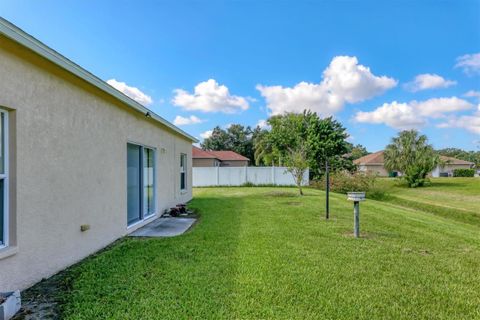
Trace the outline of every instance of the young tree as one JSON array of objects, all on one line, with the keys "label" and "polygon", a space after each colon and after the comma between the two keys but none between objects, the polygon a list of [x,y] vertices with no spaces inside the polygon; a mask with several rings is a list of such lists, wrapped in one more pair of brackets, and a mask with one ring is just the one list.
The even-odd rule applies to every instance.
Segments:
[{"label": "young tree", "polygon": [[393,138],[391,144],[388,145],[384,153],[384,165],[387,170],[392,171],[396,170],[402,172],[402,176],[406,181],[409,187],[419,187],[424,185],[427,176],[439,163],[439,158],[430,144],[428,144],[428,138],[424,135],[419,135],[416,130],[401,131],[398,136]]},{"label": "young tree", "polygon": [[287,171],[291,173],[297,186],[299,190],[299,194],[303,197],[303,192],[302,188],[304,181],[304,175],[306,171],[309,167],[307,157],[306,149],[303,143],[301,143],[294,148],[289,148],[286,160],[287,167]]}]

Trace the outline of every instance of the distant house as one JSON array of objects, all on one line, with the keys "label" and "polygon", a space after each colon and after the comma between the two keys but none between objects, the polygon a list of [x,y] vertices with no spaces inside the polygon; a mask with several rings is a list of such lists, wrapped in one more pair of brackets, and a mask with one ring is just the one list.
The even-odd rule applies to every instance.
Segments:
[{"label": "distant house", "polygon": [[379,152],[372,153],[355,160],[354,159],[354,164],[357,165],[359,171],[364,172],[376,174],[380,176],[388,176],[393,174],[389,173],[384,167],[384,151],[377,151]]},{"label": "distant house", "polygon": [[447,164],[443,166],[444,167],[438,166],[431,172],[432,177],[450,176],[453,176],[453,170],[458,169],[469,169],[474,167],[474,163],[472,162],[467,161],[445,156],[440,156],[441,160]]},{"label": "distant house", "polygon": [[[384,166],[384,152],[383,150],[365,156],[358,159],[354,160],[354,164],[358,165],[358,170],[363,172],[367,172],[377,174],[380,176],[396,176],[402,174],[396,171],[392,172],[387,171]],[[458,169],[468,169],[473,167],[474,163],[450,157],[440,156],[441,160],[446,163],[444,166],[437,166],[431,173],[431,177],[449,176],[453,176],[453,170]]]},{"label": "distant house", "polygon": [[234,167],[241,167],[248,166],[250,159],[247,158],[235,152],[231,151],[206,151],[194,146],[192,148],[192,166],[195,167]]}]

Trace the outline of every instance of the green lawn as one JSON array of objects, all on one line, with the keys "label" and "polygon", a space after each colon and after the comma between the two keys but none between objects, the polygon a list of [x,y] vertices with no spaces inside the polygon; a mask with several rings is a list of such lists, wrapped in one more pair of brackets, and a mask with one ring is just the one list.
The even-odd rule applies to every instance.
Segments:
[{"label": "green lawn", "polygon": [[331,205],[332,217],[329,222],[324,220],[324,192],[307,189],[305,197],[298,197],[294,188],[206,188],[195,190],[191,206],[200,212],[202,218],[192,231],[179,237],[164,239],[125,239],[101,253],[88,259],[61,275],[67,288],[64,293],[63,316],[68,319],[285,319],[480,319],[480,229],[476,226],[423,212],[369,200],[361,204],[361,224],[363,239],[352,238],[352,204],[346,201],[344,195],[333,194]]},{"label": "green lawn", "polygon": [[459,221],[476,225],[480,227],[480,178],[432,178],[430,184],[425,187],[419,188],[409,188],[395,179],[379,179],[378,183],[386,190],[390,196],[387,201],[394,204],[402,206],[421,210]]}]

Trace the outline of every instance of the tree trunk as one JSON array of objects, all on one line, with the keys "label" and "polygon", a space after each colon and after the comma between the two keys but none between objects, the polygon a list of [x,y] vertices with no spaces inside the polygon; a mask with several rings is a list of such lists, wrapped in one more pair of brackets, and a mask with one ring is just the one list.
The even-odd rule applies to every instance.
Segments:
[{"label": "tree trunk", "polygon": [[303,192],[301,184],[298,185],[300,195],[303,196]]}]

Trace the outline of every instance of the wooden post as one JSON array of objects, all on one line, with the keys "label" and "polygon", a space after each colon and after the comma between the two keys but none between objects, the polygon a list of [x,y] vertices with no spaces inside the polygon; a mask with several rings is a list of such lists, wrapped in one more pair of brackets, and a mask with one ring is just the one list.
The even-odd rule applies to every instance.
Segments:
[{"label": "wooden post", "polygon": [[359,217],[359,201],[354,201],[354,236],[355,238],[359,238],[360,234]]},{"label": "wooden post", "polygon": [[329,219],[329,188],[330,190],[329,181],[329,165],[328,160],[327,158],[325,162],[326,170],[326,219]]}]

